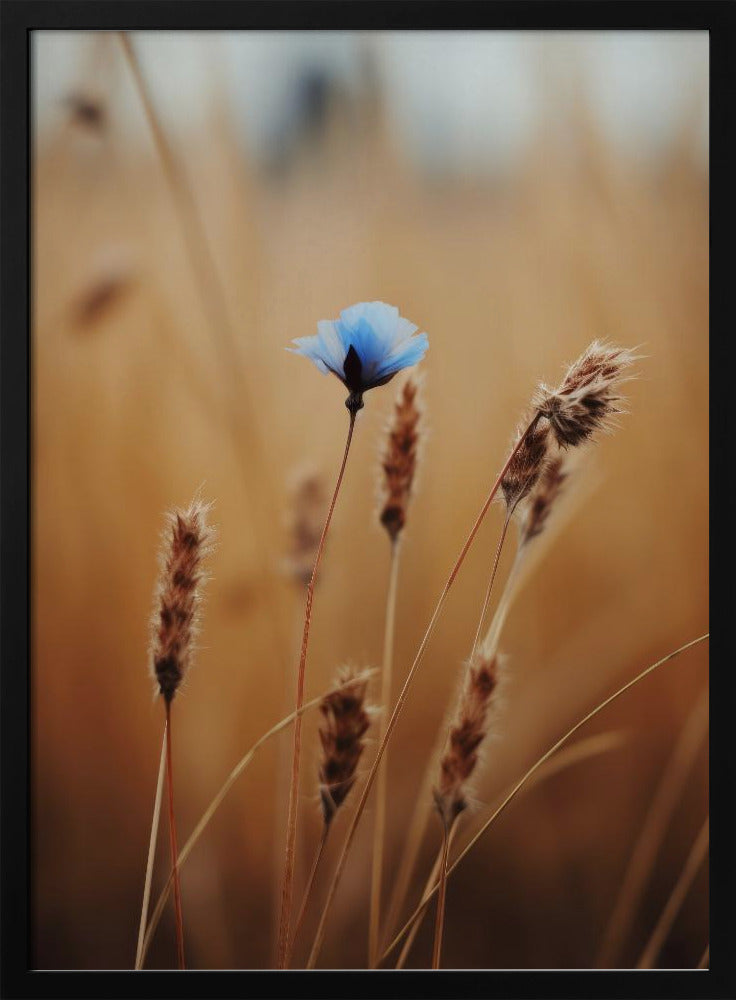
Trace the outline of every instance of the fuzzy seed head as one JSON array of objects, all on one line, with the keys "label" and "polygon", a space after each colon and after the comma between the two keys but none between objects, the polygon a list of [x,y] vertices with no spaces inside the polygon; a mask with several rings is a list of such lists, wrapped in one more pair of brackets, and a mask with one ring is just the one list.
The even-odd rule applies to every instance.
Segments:
[{"label": "fuzzy seed head", "polygon": [[408,376],[396,398],[388,430],[388,435],[381,462],[383,472],[380,485],[380,521],[394,543],[404,528],[417,465],[421,411],[418,402],[419,381],[413,376]]},{"label": "fuzzy seed head", "polygon": [[479,747],[487,735],[489,718],[499,680],[499,656],[495,652],[490,654],[480,648],[475,654],[469,666],[454,721],[450,728],[446,747],[440,762],[439,782],[434,792],[435,803],[442,820],[448,828],[467,807],[467,783],[477,765]]},{"label": "fuzzy seed head", "polygon": [[327,693],[320,706],[324,724],[319,729],[322,751],[319,773],[321,801],[325,826],[329,825],[355,783],[357,766],[365,748],[365,735],[370,725],[371,711],[366,704],[368,681],[366,672],[358,673],[351,667],[345,667],[338,673],[336,685],[340,688]]},{"label": "fuzzy seed head", "polygon": [[597,431],[610,429],[613,416],[624,411],[624,399],[619,393],[620,385],[627,380],[625,372],[637,358],[632,351],[595,341],[569,368],[561,384],[554,390],[541,383],[535,395],[534,405],[549,422],[558,444],[565,448],[578,445],[591,438]]},{"label": "fuzzy seed head", "polygon": [[[514,456],[505,473],[501,482],[501,491],[508,513],[511,514],[520,502],[527,497],[537,482],[544,468],[548,452],[549,438],[549,424],[537,421],[533,428],[527,433],[522,444]],[[514,444],[517,444],[521,436],[529,425],[531,417],[527,417],[520,424],[516,432]]]},{"label": "fuzzy seed head", "polygon": [[520,528],[519,541],[520,546],[526,544],[541,533],[545,528],[551,511],[563,488],[564,483],[569,475],[565,468],[564,458],[558,455],[547,463],[538,480],[534,489],[530,494],[529,499]]},{"label": "fuzzy seed head", "polygon": [[284,569],[298,586],[307,586],[310,581],[328,507],[328,499],[323,478],[321,474],[311,469],[301,469],[295,474],[290,490],[290,502],[287,517],[288,547]]},{"label": "fuzzy seed head", "polygon": [[160,569],[155,596],[150,655],[151,671],[161,695],[167,703],[171,702],[191,664],[197,630],[199,609],[201,603],[203,578],[201,568],[202,561],[211,548],[214,532],[205,521],[211,505],[194,500],[187,510],[175,510],[167,515],[168,524],[164,534],[159,558]]}]

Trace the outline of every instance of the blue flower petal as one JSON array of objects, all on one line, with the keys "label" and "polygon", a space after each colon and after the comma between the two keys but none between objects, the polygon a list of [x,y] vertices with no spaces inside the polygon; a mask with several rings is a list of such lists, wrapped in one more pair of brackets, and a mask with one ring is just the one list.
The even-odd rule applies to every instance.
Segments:
[{"label": "blue flower petal", "polygon": [[[388,379],[398,371],[416,363],[424,356],[428,347],[428,339],[426,333],[416,334],[417,326],[399,315],[397,308],[381,301],[359,303],[343,310],[338,319],[319,321],[317,336],[298,338],[294,340],[295,347],[289,349],[310,359],[322,373],[334,372],[350,389],[352,398]],[[345,371],[345,360],[352,348],[354,361],[349,376]]]},{"label": "blue flower petal", "polygon": [[391,354],[383,360],[376,370],[374,376],[377,380],[385,377],[390,374],[395,373],[404,368],[412,366],[422,360],[429,346],[426,333],[422,333],[406,340]]}]

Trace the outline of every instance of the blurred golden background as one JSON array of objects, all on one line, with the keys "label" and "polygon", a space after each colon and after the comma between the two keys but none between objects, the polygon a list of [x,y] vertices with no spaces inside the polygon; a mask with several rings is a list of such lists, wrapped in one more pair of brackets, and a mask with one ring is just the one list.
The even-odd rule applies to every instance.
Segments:
[{"label": "blurred golden background", "polygon": [[[403,679],[460,546],[504,458],[511,434],[539,378],[551,383],[596,336],[641,349],[640,377],[629,385],[630,413],[590,452],[566,509],[512,610],[501,646],[509,658],[504,708],[474,789],[478,815],[579,717],[641,668],[708,629],[708,319],[707,34],[335,33],[132,34],[130,38],[172,158],[163,162],[118,36],[51,31],[34,37],[33,362],[33,793],[34,965],[41,968],[132,968],[163,721],[147,670],[148,626],[164,510],[187,503],[198,488],[213,502],[220,543],[211,561],[199,655],[174,713],[178,824],[182,842],[236,761],[291,706],[305,593],[284,573],[290,481],[300,467],[316,469],[331,489],[347,429],[343,387],[283,348],[355,301],[389,301],[430,336],[425,375],[426,434],[418,488],[407,527],[400,583],[395,678]],[[594,968],[627,864],[684,726],[707,687],[707,643],[676,659],[614,704],[582,733],[625,731],[623,745],[553,776],[516,800],[449,881],[443,960],[447,968]],[[284,834],[288,730],[266,748],[236,785],[181,874],[188,962],[191,968],[269,967]],[[379,666],[390,546],[374,515],[378,452],[399,379],[366,397],[316,594],[306,696],[321,694],[343,662]],[[463,569],[390,747],[387,885],[392,883],[427,754],[468,653],[501,520],[494,507]],[[636,965],[707,813],[707,737],[703,732],[613,964]],[[371,814],[368,810],[332,911],[321,966],[365,965]],[[706,864],[699,869],[657,959],[661,967],[694,967],[708,944]],[[297,900],[319,832],[316,713],[305,716]],[[149,954],[148,967],[172,967],[175,951],[170,906]],[[439,824],[430,823],[409,899],[413,908],[439,844]],[[168,873],[166,818],[162,818],[153,899]],[[432,944],[428,920],[407,964],[426,967]]]}]

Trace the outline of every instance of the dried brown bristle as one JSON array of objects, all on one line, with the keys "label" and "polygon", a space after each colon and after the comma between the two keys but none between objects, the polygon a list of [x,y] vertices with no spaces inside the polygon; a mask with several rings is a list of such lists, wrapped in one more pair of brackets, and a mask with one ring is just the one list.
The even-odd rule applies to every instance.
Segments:
[{"label": "dried brown bristle", "polygon": [[623,412],[623,398],[618,391],[625,378],[624,373],[637,358],[631,351],[594,341],[569,369],[559,387],[555,389],[540,384],[534,399],[534,405],[540,414],[548,419],[560,447],[576,446],[588,439],[597,431],[606,429],[614,415]]},{"label": "dried brown bristle", "polygon": [[380,520],[393,542],[405,526],[408,506],[412,491],[417,463],[419,436],[418,427],[421,415],[418,400],[419,383],[414,376],[408,376],[396,398],[388,430],[388,436],[381,461],[383,472],[380,490]]},{"label": "dried brown bristle", "polygon": [[[538,422],[527,433],[521,445],[515,453],[505,472],[501,481],[501,490],[507,509],[511,513],[533,488],[543,470],[548,451],[549,435],[549,424]],[[520,436],[531,422],[528,415],[520,424],[516,432],[514,444],[518,443]]]},{"label": "dried brown bristle", "polygon": [[495,653],[488,654],[482,648],[476,651],[468,668],[455,719],[450,728],[446,747],[440,762],[440,779],[434,793],[436,806],[444,822],[448,828],[467,806],[466,785],[478,762],[478,748],[487,734],[489,713],[498,684],[499,674],[499,656]]},{"label": "dried brown bristle", "polygon": [[288,550],[285,562],[286,571],[296,583],[306,586],[310,581],[328,506],[328,500],[323,477],[317,472],[311,469],[301,469],[294,475],[290,490],[290,503],[287,516]]},{"label": "dried brown bristle", "polygon": [[325,696],[320,706],[324,724],[319,729],[322,751],[322,757],[319,770],[320,792],[324,821],[328,825],[348,795],[356,780],[356,770],[365,747],[364,737],[370,725],[370,715],[366,703],[368,680],[365,672],[358,673],[351,667],[344,667],[338,674],[336,682],[340,687]]},{"label": "dried brown bristle", "polygon": [[160,572],[156,590],[155,607],[152,624],[151,669],[161,694],[167,703],[171,702],[189,667],[193,653],[202,583],[201,562],[211,547],[213,531],[205,522],[210,506],[194,499],[187,510],[175,510],[168,515],[169,522],[160,554]]},{"label": "dried brown bristle", "polygon": [[520,530],[519,545],[525,544],[535,537],[542,533],[546,525],[550,512],[562,489],[563,485],[569,474],[565,470],[563,457],[558,455],[547,463],[530,495]]}]

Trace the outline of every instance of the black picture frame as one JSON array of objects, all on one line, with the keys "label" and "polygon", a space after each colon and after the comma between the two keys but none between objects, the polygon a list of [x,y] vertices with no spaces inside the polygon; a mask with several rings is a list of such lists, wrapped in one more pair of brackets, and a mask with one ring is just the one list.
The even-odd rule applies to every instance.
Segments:
[{"label": "black picture frame", "polygon": [[[736,175],[732,138],[736,132],[736,7],[730,2],[477,2],[366,2],[183,0],[56,2],[52,0],[5,0],[0,6],[2,162],[2,339],[0,351],[0,405],[2,604],[2,672],[0,676],[1,770],[0,993],[1,997],[152,997],[161,995],[206,997],[388,996],[419,997],[720,998],[736,997],[734,950],[736,902],[734,801],[736,781],[732,732],[736,700],[734,640],[728,620],[736,607],[734,575],[734,458],[736,454],[732,398],[734,321],[727,289],[733,284],[734,182]],[[222,972],[32,971],[29,966],[30,945],[29,786],[31,481],[30,216],[30,33],[35,29],[417,29],[704,29],[710,31],[711,108],[711,432],[712,633],[711,788],[711,969],[702,971],[448,971]]]}]

